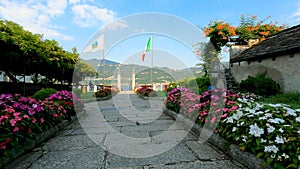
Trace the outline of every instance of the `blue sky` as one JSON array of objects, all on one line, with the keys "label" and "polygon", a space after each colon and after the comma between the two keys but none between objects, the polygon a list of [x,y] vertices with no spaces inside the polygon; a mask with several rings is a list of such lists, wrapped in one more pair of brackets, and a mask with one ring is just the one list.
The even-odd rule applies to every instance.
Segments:
[{"label": "blue sky", "polygon": [[[55,39],[66,50],[71,51],[72,47],[76,47],[80,53],[89,40],[93,36],[104,26],[120,18],[139,13],[150,12],[156,12],[169,14],[176,16],[197,27],[204,27],[212,20],[224,20],[233,25],[238,25],[241,14],[250,14],[258,16],[259,20],[271,16],[268,21],[276,21],[280,24],[286,24],[293,26],[300,23],[300,1],[296,0],[289,0],[285,1],[277,0],[270,1],[252,0],[230,0],[226,1],[222,0],[212,0],[208,1],[192,0],[115,0],[13,0],[0,0],[0,18],[13,21],[21,25],[26,29],[34,33],[38,33],[43,34],[45,39]],[[135,59],[127,59],[138,57],[136,61],[140,64],[148,64],[147,55],[145,62],[141,62],[139,54],[143,51],[145,44],[149,34],[141,35],[130,37],[117,44],[106,54],[106,58],[112,60],[121,62]],[[190,50],[180,43],[173,39],[155,34],[153,38],[154,49],[163,50],[171,55],[174,55],[187,66],[192,66],[199,62]],[[166,59],[163,63],[171,62],[170,59]],[[94,55],[99,59],[101,54]],[[144,25],[143,21],[137,24]],[[121,24],[119,28],[123,29]]]}]

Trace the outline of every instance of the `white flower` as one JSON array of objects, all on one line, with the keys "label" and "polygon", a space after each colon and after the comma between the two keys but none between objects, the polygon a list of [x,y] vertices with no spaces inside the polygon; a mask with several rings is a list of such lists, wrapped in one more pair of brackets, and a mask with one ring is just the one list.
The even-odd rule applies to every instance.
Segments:
[{"label": "white flower", "polygon": [[242,122],[237,124],[237,126],[242,126],[244,124],[243,120]]},{"label": "white flower", "polygon": [[266,143],[264,142],[268,141],[262,138],[261,139],[261,143]]},{"label": "white flower", "polygon": [[279,132],[283,133],[285,131],[281,128],[280,127]]},{"label": "white flower", "polygon": [[248,138],[247,136],[241,136],[243,137],[242,141],[246,142]]},{"label": "white flower", "polygon": [[282,157],[284,157],[286,159],[290,157],[286,154],[284,153],[283,152]]},{"label": "white flower", "polygon": [[296,111],[290,108],[284,108],[287,110],[287,114],[291,115],[292,116],[297,116],[296,112],[295,114]]},{"label": "white flower", "polygon": [[264,152],[272,152],[276,153],[280,150],[274,145],[270,146],[265,146]]},{"label": "white flower", "polygon": [[273,154],[269,157],[274,158],[275,158],[275,155]]},{"label": "white flower", "polygon": [[37,104],[33,104],[32,106],[33,108],[37,108]]},{"label": "white flower", "polygon": [[298,155],[298,161],[300,161],[300,155]]},{"label": "white flower", "polygon": [[226,121],[228,123],[233,123],[233,118],[232,117],[228,117]]},{"label": "white flower", "polygon": [[273,126],[269,126],[267,129],[268,134],[269,133],[272,133],[275,129]]},{"label": "white flower", "polygon": [[297,133],[300,134],[300,130],[298,130]]},{"label": "white flower", "polygon": [[298,117],[297,116],[296,121],[300,123],[300,117]]},{"label": "white flower", "polygon": [[274,118],[276,119],[269,119],[268,122],[275,123],[275,124],[284,123],[285,121],[284,120],[279,118]]},{"label": "white flower", "polygon": [[232,132],[235,132],[236,131],[236,127],[233,127],[232,130]]},{"label": "white flower", "polygon": [[296,109],[295,111],[300,112],[300,109]]},{"label": "white flower", "polygon": [[[269,118],[269,117],[272,117],[272,114],[271,113],[267,113],[265,114],[265,117]],[[267,111],[266,111],[267,112]]]},{"label": "white flower", "polygon": [[265,116],[261,116],[263,117],[259,117],[259,120],[266,120],[268,118]]},{"label": "white flower", "polygon": [[264,134],[264,130],[258,127],[256,123],[254,125],[250,125],[250,129],[249,134],[254,135],[256,137],[260,137],[261,134]]},{"label": "white flower", "polygon": [[284,142],[285,141],[281,138],[283,137],[280,137],[276,136],[275,142],[278,144],[283,144]]}]

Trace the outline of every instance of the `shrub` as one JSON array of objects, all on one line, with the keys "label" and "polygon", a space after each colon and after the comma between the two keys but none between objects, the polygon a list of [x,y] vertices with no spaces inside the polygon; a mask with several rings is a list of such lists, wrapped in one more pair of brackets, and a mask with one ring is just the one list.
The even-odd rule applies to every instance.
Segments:
[{"label": "shrub", "polygon": [[154,92],[153,89],[151,87],[145,86],[141,86],[143,87],[140,87],[136,89],[136,93],[146,97],[155,96],[156,96],[155,90]]},{"label": "shrub", "polygon": [[50,88],[43,88],[41,89],[35,93],[32,97],[37,100],[43,100],[48,97],[52,94],[54,94],[56,91],[56,89]]},{"label": "shrub", "polygon": [[261,73],[263,74],[259,74],[254,77],[250,76],[248,76],[248,78],[244,80],[239,84],[239,88],[241,92],[247,92],[254,93],[258,95],[265,96],[270,96],[278,94],[280,91],[280,85],[276,82],[270,78],[266,77],[266,73]]}]

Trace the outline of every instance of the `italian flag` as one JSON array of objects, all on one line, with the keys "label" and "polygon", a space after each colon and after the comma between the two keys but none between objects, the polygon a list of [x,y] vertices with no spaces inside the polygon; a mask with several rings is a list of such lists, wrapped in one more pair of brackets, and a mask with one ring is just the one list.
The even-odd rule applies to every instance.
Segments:
[{"label": "italian flag", "polygon": [[151,46],[152,36],[150,36],[147,41],[147,43],[143,52],[142,57],[142,61],[144,61],[146,53],[147,52],[151,50]]}]

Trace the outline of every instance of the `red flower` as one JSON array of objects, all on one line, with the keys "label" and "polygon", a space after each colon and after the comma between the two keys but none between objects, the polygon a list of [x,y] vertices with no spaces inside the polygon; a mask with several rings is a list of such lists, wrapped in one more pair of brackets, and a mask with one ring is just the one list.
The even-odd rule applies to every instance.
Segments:
[{"label": "red flower", "polygon": [[56,114],[52,114],[53,117],[56,118],[59,116],[55,113]]}]

